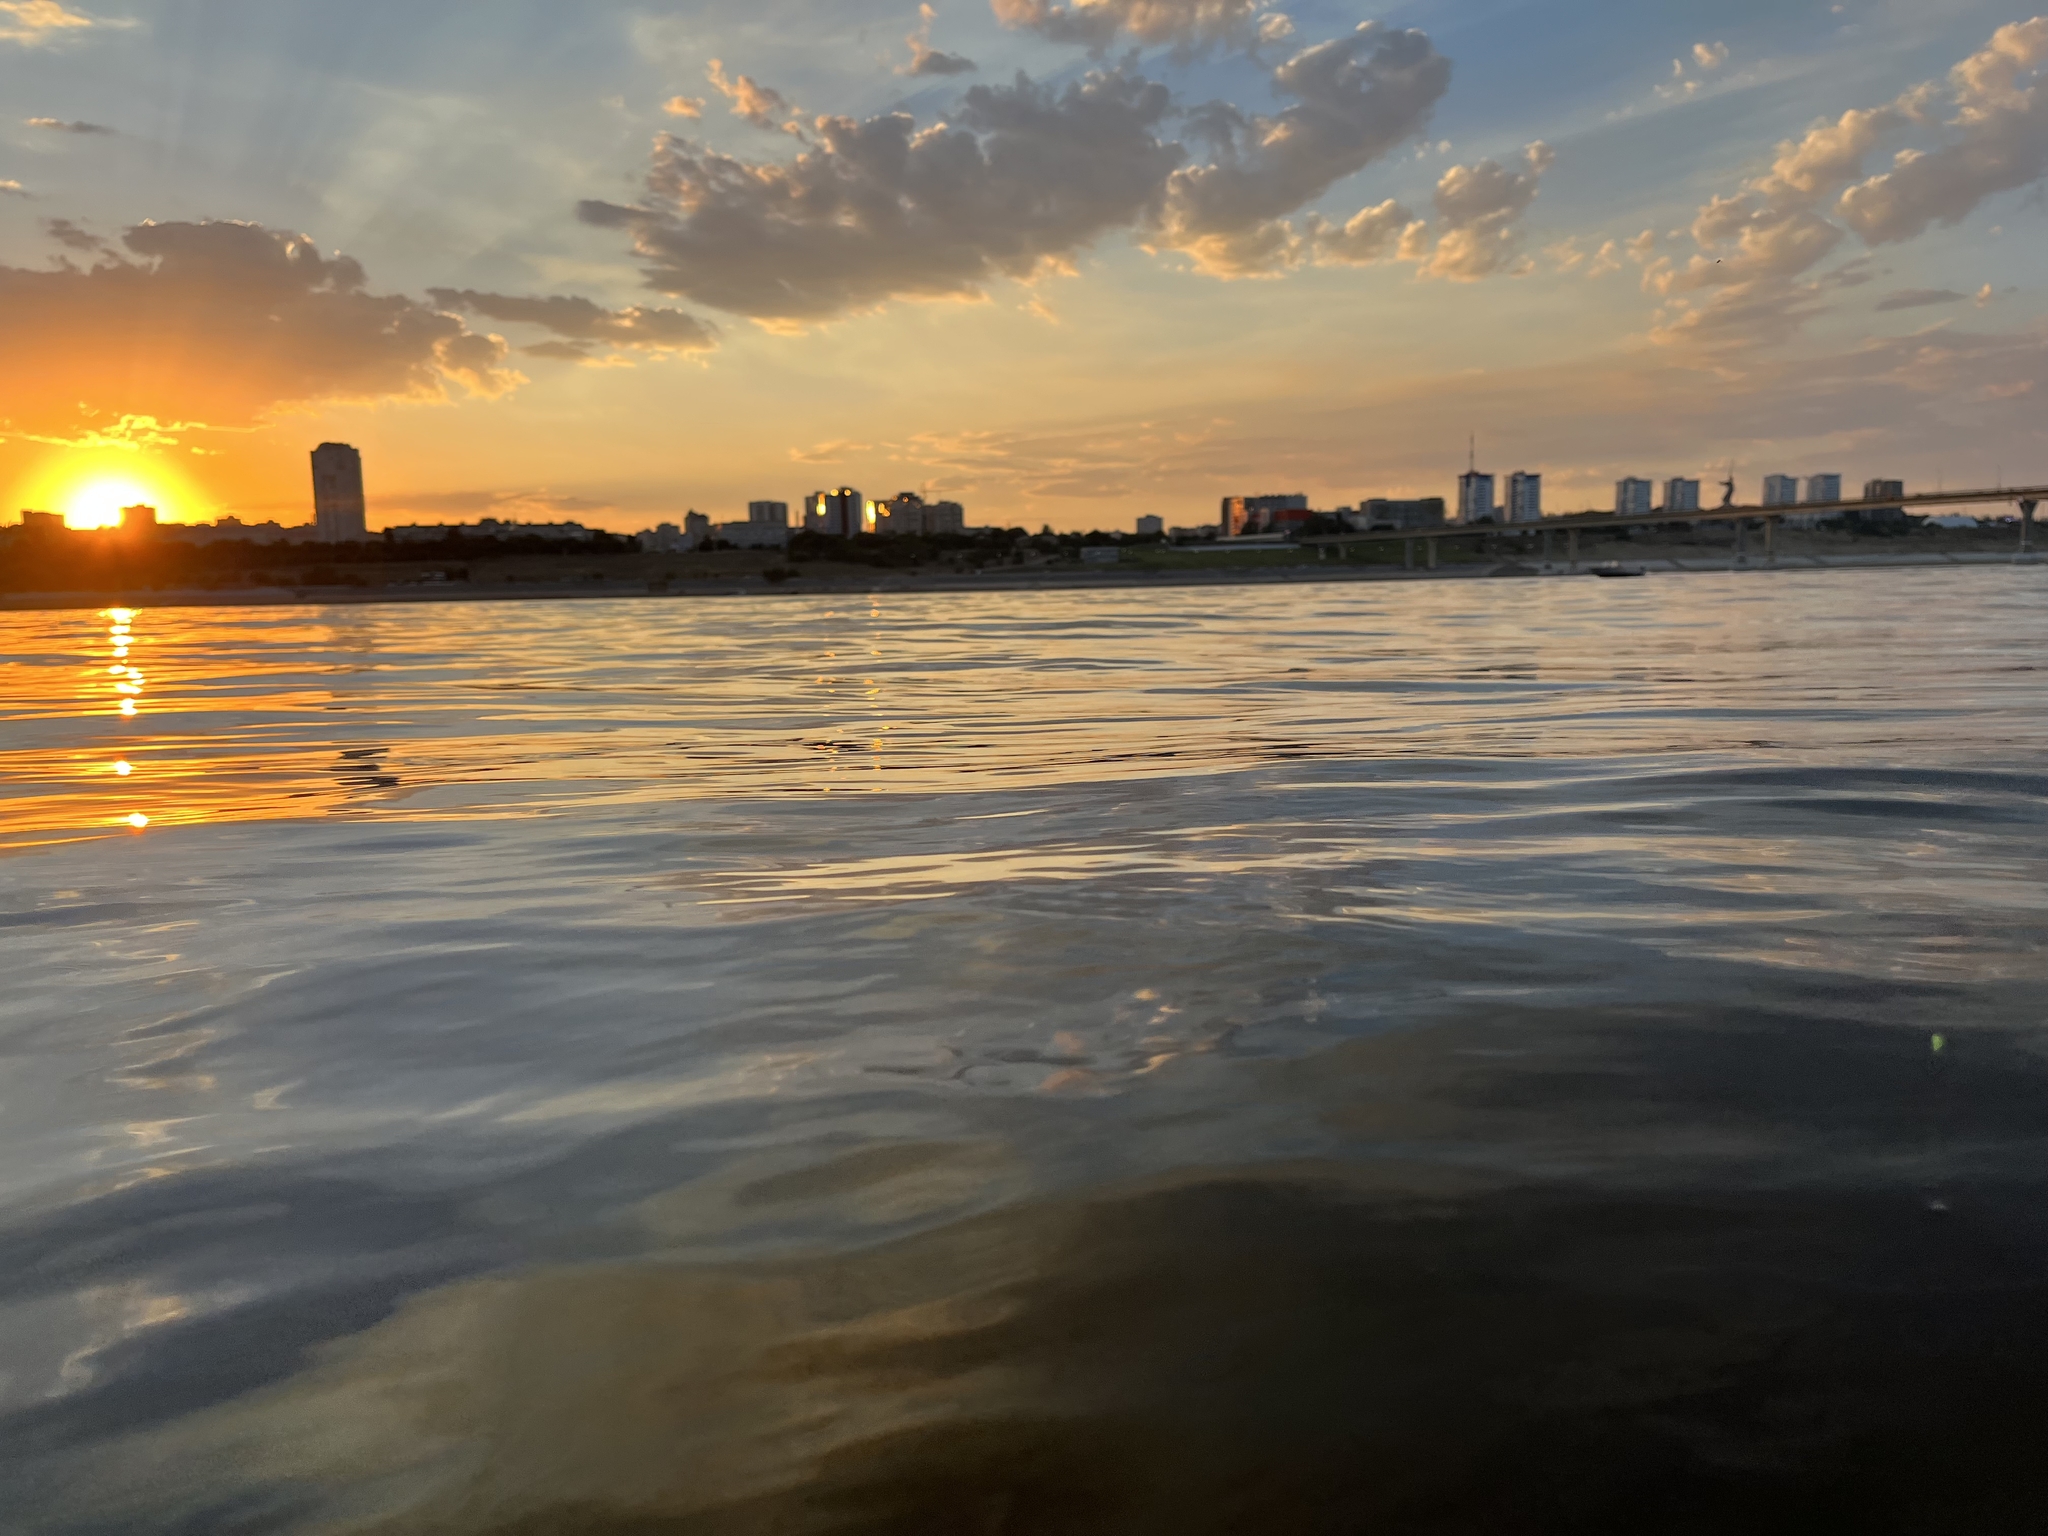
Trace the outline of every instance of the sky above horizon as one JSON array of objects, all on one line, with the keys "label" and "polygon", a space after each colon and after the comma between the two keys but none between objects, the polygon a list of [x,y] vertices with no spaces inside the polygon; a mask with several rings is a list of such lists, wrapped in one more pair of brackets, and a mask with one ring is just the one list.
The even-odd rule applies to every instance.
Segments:
[{"label": "sky above horizon", "polygon": [[1903,478],[1913,488],[2047,481],[2048,17],[1972,0],[1624,4],[1617,0],[1418,0],[1388,5],[1230,0],[752,0],[752,4],[393,0],[0,0],[0,508],[55,508],[87,522],[143,498],[178,520],[310,518],[309,449],[331,439],[363,449],[372,525],[496,516],[632,529],[838,485],[962,500],[971,523],[1127,530],[1140,514],[1204,523],[1222,495],[1301,491],[1324,508],[1375,495],[1451,495],[1475,435],[1481,468],[1542,472],[1550,511],[1610,505],[1616,477],[1736,474],[1748,500],[1765,472]]}]

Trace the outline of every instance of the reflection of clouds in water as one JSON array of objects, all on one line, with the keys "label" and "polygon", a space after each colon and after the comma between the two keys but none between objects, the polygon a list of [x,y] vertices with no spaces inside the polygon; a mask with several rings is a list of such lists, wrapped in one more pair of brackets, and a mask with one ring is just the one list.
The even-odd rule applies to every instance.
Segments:
[{"label": "reflection of clouds in water", "polygon": [[[1968,1400],[1898,1364],[1925,1324],[2021,1403],[2038,1346],[2037,1192],[2048,1180],[2035,1060],[2045,865],[2035,679],[1970,669],[2042,620],[2036,594],[1978,572],[1898,578],[1932,627],[1918,651],[1878,643],[1850,577],[1702,584],[1625,598],[1559,589],[1132,593],[1123,622],[1093,594],[989,595],[852,607],[817,660],[818,603],[513,605],[321,615],[152,613],[135,662],[177,709],[118,737],[99,670],[83,718],[74,627],[0,750],[0,834],[112,813],[143,787],[209,827],[35,855],[31,895],[0,907],[10,1082],[0,1128],[0,1356],[40,1384],[0,1432],[0,1494],[31,1483],[126,1533],[301,1524],[329,1530],[372,1507],[413,1509],[394,1533],[893,1531],[1113,1532],[1296,1529],[1515,1529],[1536,1489],[1571,1489],[1581,1528],[1640,1528],[1631,1468],[1671,1472],[1705,1529],[1765,1525],[1715,1477],[1835,1465],[1818,1401],[1890,1459],[1887,1412],[1930,1414],[1946,1465],[1969,1466]],[[92,1379],[56,1401],[38,1395],[75,1354]],[[878,776],[901,794],[813,794]]]},{"label": "reflection of clouds in water", "polygon": [[[167,1523],[210,1502],[347,1487],[356,1529],[380,1533],[846,1533],[909,1530],[1023,1532],[1637,1530],[1646,1508],[1687,1509],[1715,1529],[1773,1528],[1785,1509],[1882,1522],[1902,1494],[1984,1530],[2048,1493],[2032,1438],[1984,1432],[2038,1392],[2040,1251],[1864,1190],[1668,1185],[1657,1194],[1488,1180],[1384,1162],[1190,1174],[1087,1199],[1015,1205],[874,1247],[752,1265],[626,1264],[555,1267],[428,1292],[278,1386],[132,1440],[98,1462],[96,1512]],[[879,1166],[819,1173],[820,1191],[903,1173]]]}]

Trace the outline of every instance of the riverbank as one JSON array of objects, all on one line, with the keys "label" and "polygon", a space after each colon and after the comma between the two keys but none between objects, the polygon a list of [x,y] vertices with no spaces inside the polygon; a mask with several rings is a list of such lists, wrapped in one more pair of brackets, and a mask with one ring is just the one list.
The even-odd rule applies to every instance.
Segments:
[{"label": "riverbank", "polygon": [[760,597],[884,593],[1108,590],[1344,582],[1453,581],[1552,578],[1597,578],[1622,572],[1645,575],[1980,566],[1991,567],[2042,563],[2039,553],[1972,551],[1919,551],[1836,555],[1784,554],[1774,559],[1646,550],[1639,556],[1578,563],[1504,560],[1447,565],[1435,569],[1349,564],[1335,559],[1265,567],[1227,566],[1216,569],[1063,566],[992,569],[975,573],[841,569],[771,581],[753,573],[678,581],[614,580],[416,583],[381,587],[286,586],[208,589],[124,589],[87,592],[37,592],[0,595],[0,612],[135,607],[212,607],[664,598]]}]

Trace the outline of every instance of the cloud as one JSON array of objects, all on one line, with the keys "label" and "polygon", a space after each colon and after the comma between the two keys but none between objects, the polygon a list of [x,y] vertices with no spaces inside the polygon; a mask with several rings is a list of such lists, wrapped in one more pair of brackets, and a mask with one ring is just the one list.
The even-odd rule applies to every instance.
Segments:
[{"label": "cloud", "polygon": [[[1813,125],[1802,138],[1781,142],[1768,172],[1702,206],[1690,231],[1701,252],[1682,265],[1664,257],[1647,265],[1645,287],[1669,299],[1650,335],[1658,341],[1706,342],[1722,348],[1782,340],[1819,309],[1824,291],[1867,279],[1867,274],[1806,277],[1853,232],[1869,247],[1912,239],[1934,223],[1955,224],[1995,193],[2037,183],[2048,173],[2048,88],[2036,72],[2048,58],[2048,16],[2000,27],[1985,48],[1956,64],[1943,82],[1922,84],[1877,107],[1853,109]],[[1888,170],[1865,178],[1864,166],[1890,135],[1917,129],[1938,139],[1933,149],[1900,148]]]},{"label": "cloud", "polygon": [[1401,256],[1418,263],[1421,276],[1468,282],[1501,272],[1522,273],[1531,266],[1520,254],[1518,222],[1536,198],[1542,176],[1555,161],[1555,150],[1539,140],[1525,147],[1522,170],[1509,170],[1490,158],[1468,166],[1453,166],[1441,176],[1433,198],[1441,232],[1430,246],[1427,226],[1419,224],[1404,232]]},{"label": "cloud", "polygon": [[48,43],[82,31],[99,27],[122,27],[134,25],[127,21],[107,21],[69,10],[57,0],[0,0],[0,41],[32,46]]},{"label": "cloud", "polygon": [[[1300,50],[1271,69],[1271,86],[1286,105],[1266,116],[1214,101],[1183,110],[1130,59],[1055,89],[1019,73],[1011,84],[970,87],[939,124],[921,128],[906,110],[869,118],[819,117],[799,136],[805,146],[790,164],[742,159],[676,133],[659,136],[640,203],[583,202],[578,215],[589,224],[628,231],[652,288],[772,324],[820,320],[901,298],[978,298],[996,278],[1028,280],[1045,268],[1060,269],[1109,232],[1131,232],[1150,249],[1186,252],[1207,273],[1227,277],[1280,272],[1311,260],[1364,263],[1388,248],[1385,203],[1338,226],[1316,215],[1292,222],[1309,203],[1422,130],[1449,83],[1450,66],[1424,34],[1367,23],[1345,36]],[[1163,128],[1176,115],[1208,156],[1200,161]]]},{"label": "cloud", "polygon": [[1183,51],[1246,38],[1252,31],[1253,18],[1264,9],[1263,0],[1075,0],[1069,4],[1056,4],[1049,0],[991,0],[991,8],[998,21],[1007,28],[1032,31],[1052,42],[1084,46],[1100,53],[1121,37],[1148,46],[1171,44]]},{"label": "cloud", "polygon": [[569,360],[588,360],[598,355],[597,348],[630,349],[655,353],[704,352],[718,347],[717,328],[688,313],[672,309],[634,307],[613,311],[584,298],[568,296],[520,297],[434,287],[428,295],[441,309],[471,312],[502,323],[533,325],[553,332],[560,340],[538,343],[521,349],[529,355]]},{"label": "cloud", "polygon": [[1960,302],[1964,301],[1967,296],[1959,292],[1945,289],[1910,289],[1892,293],[1880,300],[1873,308],[1878,312],[1887,312]]},{"label": "cloud", "polygon": [[694,120],[701,118],[706,103],[703,98],[691,98],[678,95],[665,102],[662,109],[667,115]]},{"label": "cloud", "polygon": [[728,99],[731,114],[758,128],[770,131],[784,131],[790,126],[787,120],[795,109],[780,92],[760,85],[747,75],[727,78],[720,60],[714,58],[708,63],[707,78],[715,90]]},{"label": "cloud", "polygon": [[1700,42],[1694,44],[1691,51],[1692,57],[1697,67],[1704,71],[1711,71],[1719,68],[1726,63],[1729,57],[1729,50],[1726,44],[1721,42],[1710,43]]},{"label": "cloud", "polygon": [[792,448],[788,453],[793,462],[808,465],[836,464],[855,456],[872,452],[872,445],[848,440],[833,440],[817,444],[807,449]]},{"label": "cloud", "polygon": [[25,197],[29,196],[22,184],[18,180],[0,179],[0,195]]},{"label": "cloud", "polygon": [[44,221],[44,229],[54,241],[68,249],[83,252],[104,252],[108,245],[101,237],[93,235],[71,220],[64,218],[51,218]]},{"label": "cloud", "polygon": [[1958,111],[1949,124],[1955,131],[1949,141],[1931,151],[1901,150],[1892,168],[1846,189],[1838,203],[1842,218],[1870,245],[1893,243],[1916,237],[1932,224],[1956,225],[1990,195],[2039,182],[2048,172],[2048,87],[2038,78],[2022,78],[2048,60],[2048,15],[1999,28],[1986,48],[1955,66],[1949,78]]},{"label": "cloud", "polygon": [[930,37],[936,14],[930,3],[920,6],[920,23],[917,29],[904,38],[912,53],[910,61],[896,70],[897,74],[911,77],[946,76],[974,72],[978,67],[973,61],[961,55],[939,51],[931,46]]},{"label": "cloud", "polygon": [[[1272,116],[1248,116],[1223,103],[1212,103],[1193,114],[1192,128],[1216,147],[1213,161],[1176,170],[1169,179],[1155,243],[1188,252],[1202,269],[1220,276],[1243,276],[1295,265],[1304,257],[1304,242],[1285,218],[1422,130],[1448,87],[1451,67],[1421,32],[1393,30],[1368,21],[1346,36],[1308,47],[1273,69],[1272,89],[1293,103]],[[1311,238],[1327,238],[1327,225],[1311,223]]]},{"label": "cloud", "polygon": [[1310,231],[1317,259],[1327,264],[1363,265],[1375,262],[1392,253],[1402,235],[1414,221],[1410,211],[1392,198],[1378,205],[1362,210],[1341,226],[1328,225],[1312,217]]},{"label": "cloud", "polygon": [[441,400],[453,385],[480,396],[497,396],[522,381],[504,366],[506,344],[414,299],[370,293],[362,267],[346,256],[324,256],[310,238],[246,223],[142,223],[124,233],[125,252],[85,269],[65,263],[47,271],[0,266],[0,308],[10,319],[0,338],[0,434],[69,443],[125,419],[227,428],[251,424],[278,410],[320,401]]},{"label": "cloud", "polygon": [[23,120],[26,126],[39,129],[77,135],[113,135],[117,131],[110,127],[85,121],[66,121],[49,117],[34,117]]},{"label": "cloud", "polygon": [[1029,278],[1049,263],[1062,263],[1108,231],[1133,227],[1158,207],[1169,175],[1186,159],[1183,148],[1158,136],[1172,101],[1165,87],[1120,68],[1092,73],[1057,92],[1020,75],[1010,86],[977,85],[966,91],[948,123],[920,130],[907,113],[817,119],[811,140],[791,164],[742,160],[673,134],[658,137],[643,203],[626,206],[587,200],[578,209],[586,223],[629,231],[651,287],[722,310],[767,320],[812,322],[902,297],[971,298],[997,277]]}]

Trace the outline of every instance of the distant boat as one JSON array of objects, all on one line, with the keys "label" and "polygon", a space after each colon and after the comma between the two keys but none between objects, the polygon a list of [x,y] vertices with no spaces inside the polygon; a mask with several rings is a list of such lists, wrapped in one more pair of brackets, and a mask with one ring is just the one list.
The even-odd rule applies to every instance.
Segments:
[{"label": "distant boat", "polygon": [[1592,566],[1591,573],[1596,576],[1606,578],[1639,577],[1645,574],[1644,568],[1628,566],[1613,562]]}]

